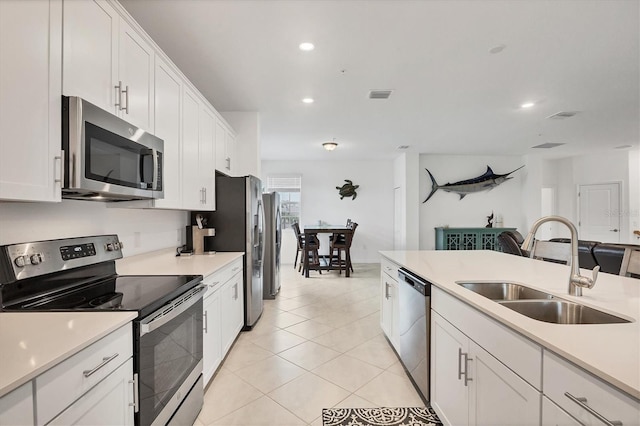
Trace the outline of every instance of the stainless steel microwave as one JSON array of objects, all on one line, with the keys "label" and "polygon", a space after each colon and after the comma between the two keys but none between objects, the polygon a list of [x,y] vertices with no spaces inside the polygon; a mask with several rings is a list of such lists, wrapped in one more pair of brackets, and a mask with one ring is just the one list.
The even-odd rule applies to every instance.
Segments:
[{"label": "stainless steel microwave", "polygon": [[164,198],[163,183],[163,151],[164,143],[161,139],[78,97],[63,97],[62,106],[62,147],[65,156],[64,167],[63,198],[90,200],[115,201],[146,199],[160,199]]}]

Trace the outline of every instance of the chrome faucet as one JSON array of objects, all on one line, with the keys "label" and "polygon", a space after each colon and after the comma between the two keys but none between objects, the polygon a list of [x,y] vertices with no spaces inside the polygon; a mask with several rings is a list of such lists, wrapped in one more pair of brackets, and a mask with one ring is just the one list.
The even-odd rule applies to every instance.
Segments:
[{"label": "chrome faucet", "polygon": [[579,271],[578,250],[578,233],[576,228],[572,222],[565,218],[560,216],[547,216],[539,219],[533,223],[531,230],[526,237],[521,246],[523,250],[531,251],[533,246],[535,233],[542,224],[553,221],[561,223],[568,227],[571,233],[571,271],[568,290],[569,295],[578,296],[582,296],[582,287],[590,288],[594,287],[600,267],[596,266],[593,270],[592,278],[581,276]]}]

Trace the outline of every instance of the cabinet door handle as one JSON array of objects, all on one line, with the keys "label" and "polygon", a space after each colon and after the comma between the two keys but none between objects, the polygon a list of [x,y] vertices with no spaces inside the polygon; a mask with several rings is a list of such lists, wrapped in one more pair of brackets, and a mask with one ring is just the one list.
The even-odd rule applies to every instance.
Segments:
[{"label": "cabinet door handle", "polygon": [[229,170],[230,170],[231,166],[230,167],[231,162],[231,158],[229,157],[228,157],[225,159],[227,164],[226,165],[226,169]]},{"label": "cabinet door handle", "polygon": [[[468,382],[472,381],[472,379],[468,377],[468,362],[472,360],[468,355],[468,353],[463,353],[461,347],[458,350],[458,380],[462,380],[462,376],[464,376],[464,385],[468,387]],[[464,372],[462,366],[463,364],[462,359],[464,356]]]},{"label": "cabinet door handle", "polygon": [[599,413],[592,408],[587,405],[587,398],[583,397],[576,397],[569,393],[570,392],[565,392],[564,395],[571,400],[584,409],[599,420],[604,424],[608,426],[621,426],[624,424],[618,420],[609,420]]},{"label": "cabinet door handle", "polygon": [[118,85],[115,86],[115,89],[117,89],[117,97],[118,99],[115,105],[120,110],[122,110],[122,82],[120,81],[119,80]]},{"label": "cabinet door handle", "polygon": [[204,325],[203,329],[204,333],[208,333],[208,311],[205,311],[203,314]]},{"label": "cabinet door handle", "polygon": [[385,298],[388,299],[390,298],[389,291],[389,285],[386,281],[385,284]]},{"label": "cabinet door handle", "polygon": [[237,300],[238,298],[238,284],[236,284],[238,283],[234,284],[234,300]]},{"label": "cabinet door handle", "polygon": [[123,91],[122,89],[122,93],[125,93],[125,107],[123,108],[120,109],[123,110],[124,110],[126,114],[129,114],[129,93],[130,91],[128,85],[127,85]]},{"label": "cabinet door handle", "polygon": [[139,411],[139,398],[138,379],[138,374],[134,372],[133,379],[128,382],[133,385],[133,403],[130,403],[129,406],[133,406],[136,413]]},{"label": "cabinet door handle", "polygon": [[88,378],[111,361],[117,357],[118,357],[119,353],[115,353],[114,355],[108,357],[104,357],[102,362],[98,365],[92,369],[83,371],[84,378]]},{"label": "cabinet door handle", "polygon": [[[56,177],[54,180],[55,183],[59,183],[62,184],[64,171],[64,157],[65,151],[61,150],[59,156],[55,156],[54,159],[55,164],[54,165],[54,173]],[[55,169],[55,165],[57,164],[59,168],[56,173]]]},{"label": "cabinet door handle", "polygon": [[240,268],[241,267],[236,267],[232,269],[232,272],[235,272],[239,270]]}]

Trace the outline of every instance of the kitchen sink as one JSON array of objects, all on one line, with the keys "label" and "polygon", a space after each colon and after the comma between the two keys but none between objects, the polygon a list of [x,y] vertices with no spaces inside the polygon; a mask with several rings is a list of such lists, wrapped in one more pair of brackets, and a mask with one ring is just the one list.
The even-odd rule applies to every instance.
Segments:
[{"label": "kitchen sink", "polygon": [[583,305],[558,298],[551,294],[519,284],[510,282],[470,282],[456,282],[461,286],[530,318],[540,321],[558,324],[596,324],[629,323],[630,321]]},{"label": "kitchen sink", "polygon": [[509,282],[458,282],[459,285],[487,298],[497,301],[511,301],[518,300],[541,299],[552,299],[553,295],[518,284]]},{"label": "kitchen sink", "polygon": [[583,305],[576,303],[558,299],[552,300],[530,300],[502,301],[498,302],[503,306],[513,310],[532,319],[557,324],[600,324],[623,323],[629,323],[630,321]]}]

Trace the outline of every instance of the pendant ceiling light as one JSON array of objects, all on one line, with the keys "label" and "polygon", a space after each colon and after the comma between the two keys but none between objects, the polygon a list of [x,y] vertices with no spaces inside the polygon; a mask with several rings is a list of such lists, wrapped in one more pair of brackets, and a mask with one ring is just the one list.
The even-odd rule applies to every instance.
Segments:
[{"label": "pendant ceiling light", "polygon": [[335,141],[335,138],[332,139],[334,140],[330,142],[326,142],[322,144],[325,150],[331,151],[335,150],[338,145]]}]

